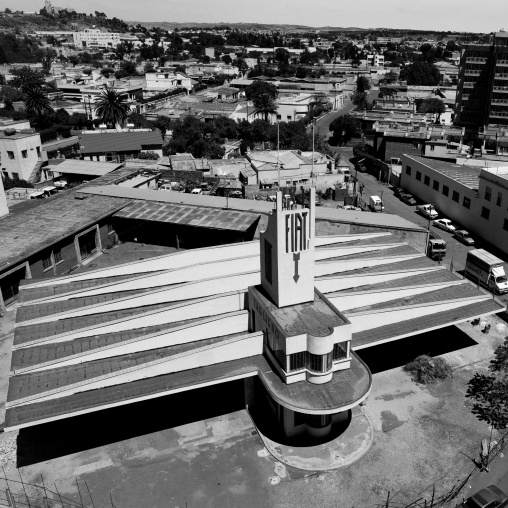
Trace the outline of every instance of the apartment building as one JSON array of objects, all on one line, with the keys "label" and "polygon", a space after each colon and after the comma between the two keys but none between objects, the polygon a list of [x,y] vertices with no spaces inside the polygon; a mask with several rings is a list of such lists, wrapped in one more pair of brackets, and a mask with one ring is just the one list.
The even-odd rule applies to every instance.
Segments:
[{"label": "apartment building", "polygon": [[490,44],[465,46],[462,50],[459,71],[458,87],[455,105],[455,123],[472,129],[476,129],[485,125],[508,125],[508,34],[505,30],[494,34]]},{"label": "apartment building", "polygon": [[120,34],[116,33],[104,32],[99,29],[86,29],[83,31],[73,33],[73,37],[74,45],[78,48],[87,48],[96,49],[115,48],[121,41]]},{"label": "apartment building", "polygon": [[368,54],[367,57],[367,65],[377,67],[384,67],[385,61],[384,57],[383,55],[375,54]]}]

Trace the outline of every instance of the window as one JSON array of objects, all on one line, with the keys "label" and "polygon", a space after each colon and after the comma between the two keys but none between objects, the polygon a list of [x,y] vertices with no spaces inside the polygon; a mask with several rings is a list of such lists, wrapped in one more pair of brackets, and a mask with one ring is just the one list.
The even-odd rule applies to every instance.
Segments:
[{"label": "window", "polygon": [[13,172],[12,175],[12,177],[14,180],[19,179],[19,174],[17,172]]},{"label": "window", "polygon": [[434,151],[435,150],[435,146],[434,145],[430,145],[430,151]]},{"label": "window", "polygon": [[453,191],[452,194],[452,200],[458,202],[459,202],[460,195],[459,194],[457,191]]},{"label": "window", "polygon": [[426,175],[424,177],[424,184],[428,186],[430,185],[430,177]]},{"label": "window", "polygon": [[7,151],[8,158],[11,159],[15,159],[14,152],[12,151]]},{"label": "window", "polygon": [[508,219],[505,218],[504,221],[503,225],[503,229],[508,231]]},{"label": "window", "polygon": [[28,154],[27,150],[22,150],[22,158],[28,158]]},{"label": "window", "polygon": [[471,200],[465,196],[464,195],[464,199],[462,201],[462,206],[466,208],[471,208]]},{"label": "window", "polygon": [[485,200],[489,201],[491,200],[492,190],[490,187],[486,187],[485,189],[485,193],[484,198]]},{"label": "window", "polygon": [[440,187],[439,181],[435,180],[433,182],[433,189],[437,191],[439,191],[439,185]]},{"label": "window", "polygon": [[338,343],[334,344],[333,353],[333,360],[335,361],[345,359],[347,358],[347,342],[341,342],[343,343]]},{"label": "window", "polygon": [[43,269],[45,272],[53,267],[53,259],[51,253],[50,255],[42,259]]},{"label": "window", "polygon": [[107,226],[108,234],[114,233],[114,228],[112,223],[108,223]]},{"label": "window", "polygon": [[486,219],[489,220],[490,214],[490,209],[486,208],[487,207],[482,207],[481,213],[481,217]]},{"label": "window", "polygon": [[411,175],[411,167],[409,166],[407,166],[405,171],[407,175]]},{"label": "window", "polygon": [[277,120],[281,120],[281,115],[278,114],[277,116]]},{"label": "window", "polygon": [[501,206],[502,202],[502,193],[500,192],[498,192],[496,200],[496,204],[497,206]]},{"label": "window", "polygon": [[305,368],[306,364],[306,351],[302,351],[304,352],[300,352],[289,355],[289,371],[301,370],[301,369]]},{"label": "window", "polygon": [[287,115],[287,119],[289,122],[292,118],[291,115]]},{"label": "window", "polygon": [[60,248],[59,250],[53,251],[55,265],[60,263],[63,262],[62,254]]},{"label": "window", "polygon": [[442,193],[443,195],[448,196],[449,194],[449,187],[444,185],[443,184]]},{"label": "window", "polygon": [[331,370],[333,365],[333,352],[323,355],[317,355],[307,352],[307,370],[318,373],[323,373]]},{"label": "window", "polygon": [[416,180],[421,181],[421,173],[422,172],[418,171],[416,173]]},{"label": "window", "polygon": [[264,245],[264,249],[265,259],[264,257],[265,265],[265,278],[269,284],[272,284],[272,246],[265,238]]}]

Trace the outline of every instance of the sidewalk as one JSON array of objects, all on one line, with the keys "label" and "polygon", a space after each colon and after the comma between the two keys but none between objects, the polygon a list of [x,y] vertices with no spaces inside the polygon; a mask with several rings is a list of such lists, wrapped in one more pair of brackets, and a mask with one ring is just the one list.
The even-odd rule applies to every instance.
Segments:
[{"label": "sidewalk", "polygon": [[352,464],[363,456],[369,449],[373,440],[373,430],[370,421],[358,405],[352,411],[351,423],[343,433],[332,441],[314,446],[298,447],[276,443],[265,436],[257,429],[260,436],[269,452],[275,459],[288,466],[305,471],[323,471],[337,469]]}]

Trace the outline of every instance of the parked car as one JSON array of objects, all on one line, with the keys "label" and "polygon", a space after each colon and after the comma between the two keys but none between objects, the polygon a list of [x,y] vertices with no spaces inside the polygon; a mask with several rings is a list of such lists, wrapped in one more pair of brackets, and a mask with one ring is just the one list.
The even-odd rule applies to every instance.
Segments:
[{"label": "parked car", "polygon": [[400,198],[401,195],[405,194],[405,192],[403,188],[399,187],[395,187],[394,190],[394,195]]},{"label": "parked car", "polygon": [[412,206],[415,206],[417,203],[414,197],[410,194],[401,194],[399,197],[400,200],[405,203]]},{"label": "parked car", "polygon": [[454,239],[455,238],[462,243],[469,246],[473,246],[474,244],[474,240],[470,237],[468,232],[465,230],[456,230],[453,235]]},{"label": "parked car", "polygon": [[465,500],[455,508],[465,507],[463,508],[504,508],[508,506],[508,496],[500,489],[494,485],[490,485],[474,494]]},{"label": "parked car", "polygon": [[65,179],[54,180],[53,185],[58,189],[65,189],[68,185],[68,183],[66,179]]},{"label": "parked car", "polygon": [[422,215],[427,218],[432,219],[437,219],[438,215],[438,214],[433,205],[431,204],[423,204],[417,206],[417,211]]},{"label": "parked car", "polygon": [[363,211],[360,207],[356,207],[352,205],[338,205],[337,208],[340,209],[354,211]]},{"label": "parked car", "polygon": [[442,218],[444,219],[437,219],[433,221],[433,225],[438,228],[447,231],[453,234],[456,230],[455,226],[452,225],[452,221],[449,219]]}]

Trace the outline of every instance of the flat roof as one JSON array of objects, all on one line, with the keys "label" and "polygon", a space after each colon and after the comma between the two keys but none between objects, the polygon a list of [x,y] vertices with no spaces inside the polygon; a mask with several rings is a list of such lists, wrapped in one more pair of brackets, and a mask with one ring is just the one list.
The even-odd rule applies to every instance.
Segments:
[{"label": "flat roof", "polygon": [[77,192],[69,191],[64,194],[56,195],[46,199],[38,200],[39,204],[21,212],[16,212],[16,207],[7,215],[0,219],[0,237],[1,241],[0,256],[0,270],[12,268],[35,253],[50,247],[62,239],[74,234],[90,225],[122,208],[130,202],[126,199],[102,196],[88,195],[86,199],[75,199]]},{"label": "flat roof", "polygon": [[57,166],[53,171],[66,174],[75,174],[95,176],[102,176],[113,171],[123,165],[120,163],[101,162],[80,160],[76,159],[66,159]]},{"label": "flat roof", "polygon": [[348,322],[318,293],[315,292],[313,301],[279,308],[273,303],[264,290],[261,285],[256,285],[253,289],[272,317],[288,337],[304,334],[310,334],[317,337],[324,337],[329,336],[333,328],[344,325]]},{"label": "flat roof", "polygon": [[[102,185],[97,188],[89,186],[101,180],[97,179],[81,189],[82,193],[87,193],[139,200],[181,204],[224,209],[227,205],[229,209],[256,213],[269,214],[274,208],[274,202],[229,198],[217,196],[204,196],[187,193],[169,192],[140,189],[130,189],[113,185]],[[334,222],[349,223],[418,231],[427,231],[423,227],[396,215],[384,213],[358,212],[325,207],[316,207],[316,220],[328,220]],[[113,175],[122,169],[109,174]]]},{"label": "flat roof", "polygon": [[477,190],[479,185],[479,177],[481,168],[472,166],[457,164],[429,158],[405,154],[402,156],[424,165],[433,170],[473,190]]},{"label": "flat roof", "polygon": [[222,210],[177,204],[171,204],[141,201],[135,201],[113,215],[117,218],[132,219],[165,223],[222,230],[245,231],[259,221],[259,216],[252,213],[241,212],[228,209]]},{"label": "flat roof", "polygon": [[141,150],[145,147],[159,146],[162,147],[163,141],[160,131],[140,131],[138,132],[103,132],[91,134],[80,133],[79,137],[80,149],[81,154],[99,153],[108,152]]}]

